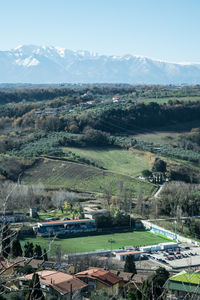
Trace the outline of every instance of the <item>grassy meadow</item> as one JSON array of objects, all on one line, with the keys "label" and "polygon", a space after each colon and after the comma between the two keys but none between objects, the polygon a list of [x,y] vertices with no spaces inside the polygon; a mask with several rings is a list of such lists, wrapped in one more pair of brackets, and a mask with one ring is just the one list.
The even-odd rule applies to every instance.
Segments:
[{"label": "grassy meadow", "polygon": [[142,170],[150,168],[150,161],[144,155],[140,155],[130,150],[124,150],[112,148],[81,148],[67,147],[62,150],[67,152],[70,151],[80,156],[85,158],[90,159],[96,162],[104,168],[112,172],[130,176],[133,177],[140,175]]}]

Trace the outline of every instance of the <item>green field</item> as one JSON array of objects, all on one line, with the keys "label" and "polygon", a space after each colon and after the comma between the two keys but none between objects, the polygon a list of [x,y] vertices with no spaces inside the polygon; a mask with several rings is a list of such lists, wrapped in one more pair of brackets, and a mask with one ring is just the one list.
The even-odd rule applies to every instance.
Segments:
[{"label": "green field", "polygon": [[153,184],[136,179],[135,176],[140,174],[142,170],[149,167],[149,163],[148,159],[142,156],[132,154],[131,151],[117,150],[100,151],[90,150],[83,150],[75,149],[79,155],[82,150],[82,155],[88,155],[100,158],[102,157],[101,162],[108,165],[109,170],[103,170],[90,165],[60,160],[43,158],[37,164],[25,171],[22,178],[23,183],[28,184],[35,184],[42,182],[47,189],[56,189],[63,188],[75,191],[94,193],[103,193],[105,188],[109,186],[110,188],[111,194],[115,195],[118,190],[118,183],[123,182],[127,187],[132,189],[134,193],[136,193],[138,184],[140,184],[144,195],[152,195],[156,188]]},{"label": "green field", "polygon": [[130,150],[125,150],[109,148],[80,148],[68,147],[63,149],[63,151],[66,152],[70,151],[80,156],[91,160],[96,162],[106,169],[115,173],[118,173],[134,177],[140,175],[142,170],[150,168],[150,162],[145,156],[139,155]]},{"label": "green field", "polygon": [[169,241],[166,237],[158,236],[150,232],[146,231],[136,231],[134,232],[122,233],[118,233],[102,235],[83,237],[61,239],[49,240],[46,238],[36,237],[38,238],[26,238],[21,241],[22,245],[27,241],[31,242],[35,244],[40,244],[41,247],[48,249],[48,245],[51,244],[51,255],[55,250],[57,246],[61,247],[63,254],[81,252],[93,251],[103,249],[111,249],[111,245],[108,241],[112,239],[114,241],[112,244],[112,249],[122,248],[126,246],[143,246],[156,244],[164,242]]},{"label": "green field", "polygon": [[132,136],[138,140],[141,140],[147,142],[153,142],[153,143],[158,145],[169,144],[177,144],[177,138],[178,138],[180,134],[182,134],[190,132],[193,128],[197,128],[200,127],[200,121],[198,120],[194,120],[196,121],[192,121],[183,123],[179,123],[171,125],[160,127],[159,129],[152,131],[152,130],[141,132],[136,135]]}]

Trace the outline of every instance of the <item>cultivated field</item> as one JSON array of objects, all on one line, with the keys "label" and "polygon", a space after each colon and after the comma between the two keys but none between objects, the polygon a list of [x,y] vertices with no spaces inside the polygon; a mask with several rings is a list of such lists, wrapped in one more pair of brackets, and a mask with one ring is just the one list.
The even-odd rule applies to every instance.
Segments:
[{"label": "cultivated field", "polygon": [[48,245],[51,244],[51,255],[55,251],[56,247],[61,247],[63,254],[79,252],[83,252],[92,251],[103,249],[111,249],[111,244],[108,240],[113,240],[112,249],[122,248],[126,246],[140,246],[151,245],[169,241],[167,238],[155,235],[150,232],[146,231],[134,231],[136,232],[120,233],[110,234],[94,236],[82,237],[62,239],[56,239],[52,241],[45,238],[26,238],[21,241],[22,245],[27,241],[31,242],[35,244],[40,244],[42,248],[48,249]]},{"label": "cultivated field", "polygon": [[[141,181],[133,177],[116,172],[112,172],[84,164],[77,163],[53,159],[47,159],[43,159],[33,167],[27,170],[24,174],[22,178],[22,182],[26,184],[36,184],[42,182],[47,189],[55,189],[64,188],[69,190],[76,191],[94,193],[103,193],[105,188],[109,186],[112,194],[115,195],[118,190],[118,183],[123,182],[127,187],[132,189],[135,194],[137,190],[138,184],[140,184],[144,195],[152,195],[156,188],[153,184]],[[126,171],[131,173],[131,169],[130,162],[127,162],[127,169],[130,170]],[[142,170],[147,163],[146,161],[140,169]],[[124,174],[125,172],[125,166],[121,167],[119,163],[119,169],[124,167]],[[142,158],[137,158],[141,160],[141,166],[142,164]],[[118,165],[115,165],[116,170]],[[133,157],[133,163],[134,161],[134,155]]]},{"label": "cultivated field", "polygon": [[138,140],[141,140],[147,142],[153,142],[153,143],[161,145],[166,144],[177,144],[177,139],[180,134],[182,134],[187,133],[191,131],[191,129],[200,127],[200,121],[190,121],[192,122],[187,122],[179,124],[179,123],[168,126],[164,126],[154,131],[150,130],[149,131],[145,130],[133,136],[134,137]]}]

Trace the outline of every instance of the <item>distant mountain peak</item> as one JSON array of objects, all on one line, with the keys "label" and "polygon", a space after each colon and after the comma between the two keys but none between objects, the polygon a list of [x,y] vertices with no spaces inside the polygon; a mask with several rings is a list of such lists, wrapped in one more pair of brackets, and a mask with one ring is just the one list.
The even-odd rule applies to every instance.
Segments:
[{"label": "distant mountain peak", "polygon": [[0,51],[0,83],[14,83],[18,82],[25,83],[57,83],[61,82],[78,83],[119,83],[142,84],[179,84],[183,83],[194,84],[200,83],[200,64],[184,63],[171,63],[159,60],[154,60],[144,56],[127,54],[122,56],[110,55],[109,56],[82,50],[73,51],[61,47],[28,45],[21,45],[13,49],[6,51]]}]

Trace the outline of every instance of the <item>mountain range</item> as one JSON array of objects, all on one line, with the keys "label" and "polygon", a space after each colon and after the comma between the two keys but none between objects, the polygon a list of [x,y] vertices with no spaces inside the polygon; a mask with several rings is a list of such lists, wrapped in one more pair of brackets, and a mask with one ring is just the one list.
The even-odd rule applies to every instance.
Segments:
[{"label": "mountain range", "polygon": [[171,63],[152,59],[145,57],[132,55],[116,56],[99,55],[95,53],[91,53],[87,51],[74,51],[56,47],[52,47],[29,45],[25,45],[6,51],[0,51],[0,83],[88,83],[118,83],[141,84],[200,84],[200,64],[196,63]]}]

